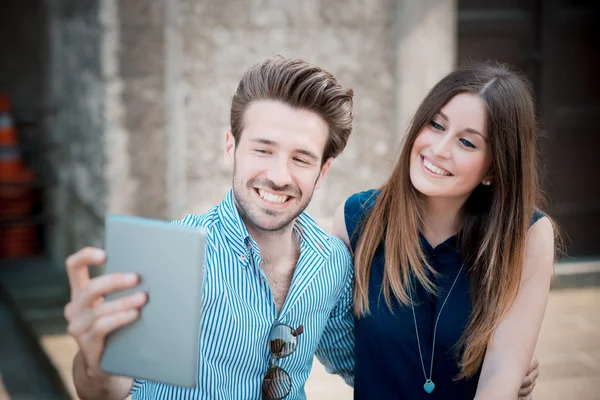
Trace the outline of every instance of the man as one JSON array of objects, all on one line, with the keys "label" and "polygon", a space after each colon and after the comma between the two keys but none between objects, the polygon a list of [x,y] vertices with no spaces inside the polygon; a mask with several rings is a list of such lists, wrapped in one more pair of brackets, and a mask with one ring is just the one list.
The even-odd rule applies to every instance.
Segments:
[{"label": "man", "polygon": [[70,256],[66,262],[73,298],[65,309],[69,332],[76,340],[80,349],[74,360],[73,375],[78,394],[83,399],[123,399],[131,392],[133,399],[158,398],[233,399],[274,398],[305,399],[304,387],[315,353],[330,372],[338,373],[351,385],[353,377],[353,319],[351,311],[353,270],[351,256],[342,241],[324,233],[304,211],[316,189],[321,185],[334,158],[344,149],[352,129],[352,90],[341,87],[331,74],[306,62],[275,57],[253,66],[244,75],[232,100],[231,130],[226,133],[225,159],[233,169],[233,187],[221,203],[202,216],[188,215],[181,223],[205,228],[208,232],[204,300],[200,338],[198,383],[195,389],[176,388],[168,385],[103,374],[99,366],[106,336],[111,332],[134,321],[147,300],[144,292],[104,303],[103,295],[136,285],[137,277],[115,274],[90,279],[87,265],[105,262],[103,250],[86,248]]}]

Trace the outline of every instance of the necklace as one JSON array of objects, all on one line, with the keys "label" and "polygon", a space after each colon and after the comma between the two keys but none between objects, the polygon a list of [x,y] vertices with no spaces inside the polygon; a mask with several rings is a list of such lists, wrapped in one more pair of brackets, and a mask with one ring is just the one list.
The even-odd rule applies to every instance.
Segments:
[{"label": "necklace", "polygon": [[464,266],[464,264],[462,264],[446,297],[441,307],[435,322],[434,329],[432,346],[432,350],[431,363],[429,377],[426,375],[425,367],[421,350],[419,335],[414,307],[412,299],[410,299],[411,303],[411,307],[414,321],[416,334],[419,353],[425,379],[425,382],[423,386],[424,390],[429,394],[434,390],[435,386],[434,382],[432,381],[433,365],[434,358],[435,342],[437,327],[442,311],[453,289]]}]

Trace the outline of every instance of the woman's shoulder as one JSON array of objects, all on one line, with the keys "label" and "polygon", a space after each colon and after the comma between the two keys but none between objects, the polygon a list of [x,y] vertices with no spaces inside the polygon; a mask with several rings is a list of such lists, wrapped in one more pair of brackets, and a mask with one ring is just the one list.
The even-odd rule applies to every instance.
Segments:
[{"label": "woman's shoulder", "polygon": [[537,208],[534,208],[531,218],[530,223],[530,227],[542,218],[547,216],[544,212]]},{"label": "woman's shoulder", "polygon": [[345,228],[351,249],[354,251],[356,246],[362,224],[365,219],[370,213],[374,206],[380,191],[377,189],[372,189],[360,192],[359,192],[352,195],[344,202],[344,216]]},{"label": "woman's shoulder", "polygon": [[375,203],[380,192],[378,189],[372,189],[364,191],[356,193],[352,195],[345,201],[344,210],[346,216],[355,217],[359,217],[359,219],[366,214],[368,214],[375,204]]}]

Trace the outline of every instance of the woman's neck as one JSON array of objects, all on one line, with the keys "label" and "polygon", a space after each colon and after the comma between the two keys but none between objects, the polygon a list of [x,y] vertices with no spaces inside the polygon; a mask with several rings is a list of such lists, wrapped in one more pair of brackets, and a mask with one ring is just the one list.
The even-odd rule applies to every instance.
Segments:
[{"label": "woman's neck", "polygon": [[423,223],[422,234],[433,248],[437,246],[458,233],[461,221],[460,212],[466,200],[467,199],[437,198],[431,198],[429,197],[425,199],[424,206]]}]

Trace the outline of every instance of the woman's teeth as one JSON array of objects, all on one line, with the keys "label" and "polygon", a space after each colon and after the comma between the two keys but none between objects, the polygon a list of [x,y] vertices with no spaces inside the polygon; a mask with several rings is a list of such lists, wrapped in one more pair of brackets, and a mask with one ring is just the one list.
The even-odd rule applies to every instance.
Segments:
[{"label": "woman's teeth", "polygon": [[271,203],[277,204],[281,204],[285,203],[288,199],[290,197],[286,196],[276,195],[268,192],[262,189],[258,189],[258,192],[261,198]]},{"label": "woman's teeth", "polygon": [[438,175],[443,176],[447,176],[451,175],[450,173],[442,169],[437,167],[427,160],[428,159],[423,158],[423,162],[426,168],[432,172]]}]

